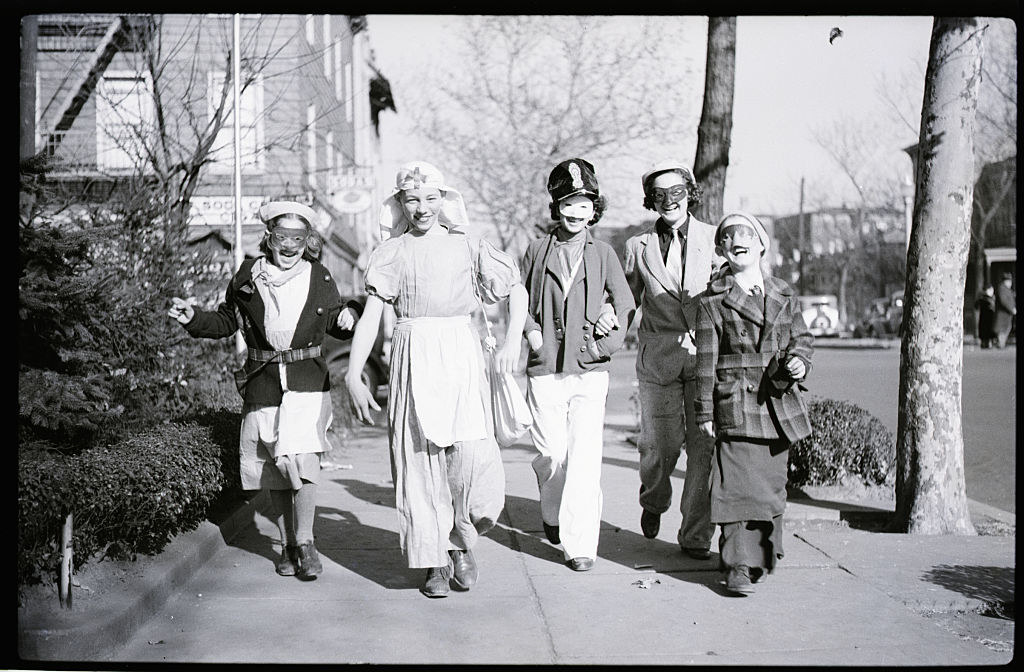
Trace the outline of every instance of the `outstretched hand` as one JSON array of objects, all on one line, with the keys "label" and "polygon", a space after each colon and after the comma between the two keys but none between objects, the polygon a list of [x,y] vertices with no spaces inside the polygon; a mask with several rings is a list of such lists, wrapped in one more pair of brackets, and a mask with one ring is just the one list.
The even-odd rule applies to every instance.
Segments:
[{"label": "outstretched hand", "polygon": [[195,311],[192,305],[195,301],[194,296],[187,299],[182,299],[178,297],[172,297],[172,306],[169,310],[168,315],[183,324],[189,323],[195,315]]}]

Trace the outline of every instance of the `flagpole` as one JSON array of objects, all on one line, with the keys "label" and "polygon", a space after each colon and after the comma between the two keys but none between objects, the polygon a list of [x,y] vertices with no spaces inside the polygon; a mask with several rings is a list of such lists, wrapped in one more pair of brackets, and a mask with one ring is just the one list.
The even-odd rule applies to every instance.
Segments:
[{"label": "flagpole", "polygon": [[[233,133],[234,167],[234,270],[238,270],[244,258],[242,243],[241,171],[240,132],[240,62],[241,58],[240,49],[240,14],[235,13],[233,17],[232,73],[233,93]],[[235,334],[236,352],[241,354],[245,349],[241,323]]]}]

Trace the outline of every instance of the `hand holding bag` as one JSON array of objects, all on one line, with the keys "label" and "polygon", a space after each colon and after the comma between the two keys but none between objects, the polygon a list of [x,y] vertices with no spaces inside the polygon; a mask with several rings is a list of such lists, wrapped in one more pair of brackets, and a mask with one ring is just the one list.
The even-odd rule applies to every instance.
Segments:
[{"label": "hand holding bag", "polygon": [[485,348],[487,352],[487,376],[489,384],[495,439],[500,446],[506,447],[514,443],[533,425],[533,418],[524,396],[512,373],[498,372],[496,364],[496,340],[492,332],[490,321],[476,288],[477,277],[474,277],[474,292],[483,315],[488,335],[485,340]]}]

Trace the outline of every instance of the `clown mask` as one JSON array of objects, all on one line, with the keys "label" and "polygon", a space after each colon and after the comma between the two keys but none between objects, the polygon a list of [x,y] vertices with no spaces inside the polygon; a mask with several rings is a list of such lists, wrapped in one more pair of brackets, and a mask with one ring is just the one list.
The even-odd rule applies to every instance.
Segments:
[{"label": "clown mask", "polygon": [[582,195],[574,195],[566,198],[559,202],[558,209],[560,216],[560,225],[568,234],[575,234],[583,230],[594,217],[594,203],[589,197]]},{"label": "clown mask", "polygon": [[286,216],[278,219],[276,224],[268,233],[268,246],[270,250],[272,263],[283,270],[287,270],[293,267],[302,257],[306,247],[309,231],[305,223],[298,219]]}]

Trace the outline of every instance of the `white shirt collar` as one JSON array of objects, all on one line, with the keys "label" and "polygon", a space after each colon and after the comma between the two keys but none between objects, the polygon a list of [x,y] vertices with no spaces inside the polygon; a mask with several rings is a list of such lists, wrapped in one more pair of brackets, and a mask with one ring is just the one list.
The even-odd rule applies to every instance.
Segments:
[{"label": "white shirt collar", "polygon": [[738,285],[748,294],[752,294],[752,290],[754,286],[758,286],[762,290],[762,294],[764,294],[764,283],[763,278],[758,282],[748,283],[748,279],[738,275],[734,275],[734,279],[737,285]]}]

